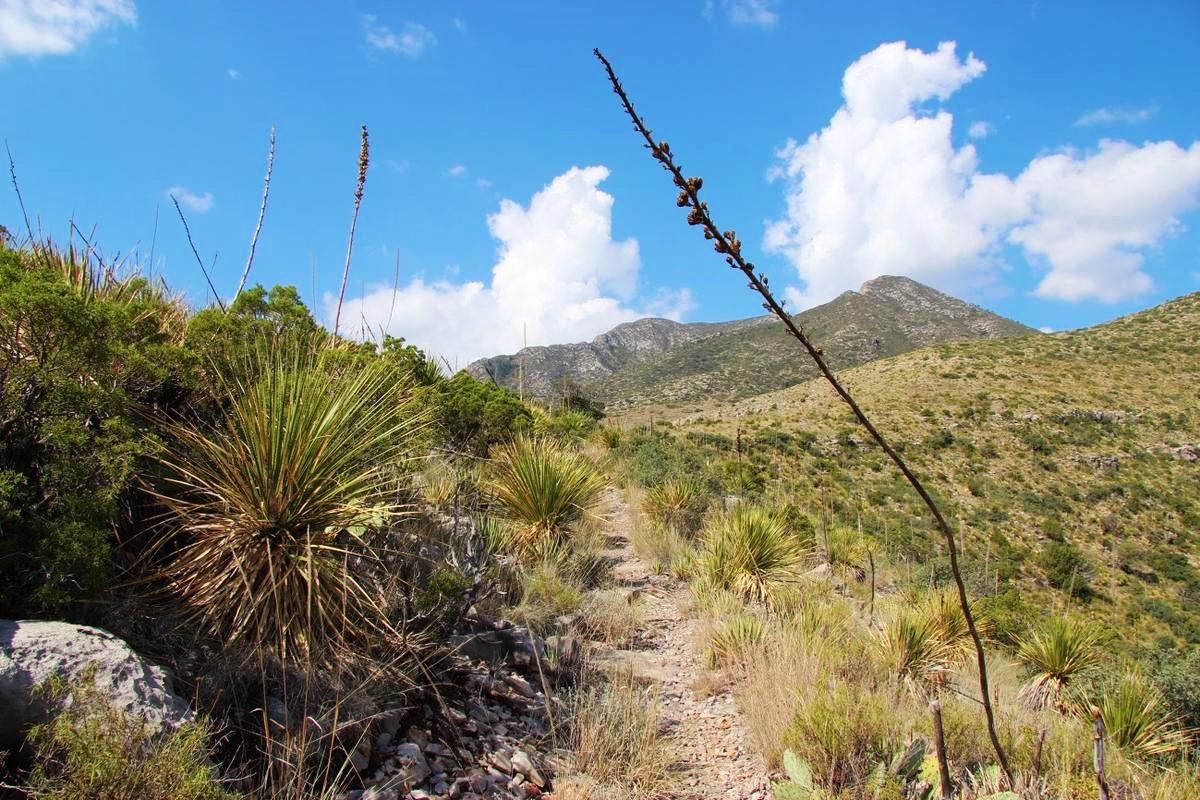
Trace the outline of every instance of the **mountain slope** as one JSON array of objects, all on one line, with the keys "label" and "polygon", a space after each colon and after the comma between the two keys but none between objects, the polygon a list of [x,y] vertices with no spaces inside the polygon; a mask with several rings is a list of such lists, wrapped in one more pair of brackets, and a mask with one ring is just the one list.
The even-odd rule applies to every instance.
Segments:
[{"label": "mountain slope", "polygon": [[[704,399],[746,397],[793,385],[816,374],[811,365],[796,356],[792,340],[774,318],[764,316],[723,323],[678,323],[662,319],[645,319],[623,324],[587,343],[526,348],[515,355],[503,355],[474,362],[467,368],[475,377],[517,389],[519,369],[523,369],[525,391],[535,396],[549,396],[564,377],[574,380],[617,412],[635,407]],[[944,341],[1032,334],[1032,329],[908,279],[884,276],[865,283],[858,292],[848,291],[827,303],[802,312],[797,317],[837,370]]]},{"label": "mountain slope", "polygon": [[[795,317],[822,349],[833,369],[842,369],[944,341],[1032,334],[1030,328],[906,278],[885,276],[867,282],[858,292],[848,291],[831,301],[800,313]],[[793,385],[817,374],[807,360],[796,357],[795,343],[778,323],[765,317],[763,324],[745,326],[726,335],[691,342],[621,370],[593,388],[615,410],[639,406],[686,402],[701,398],[742,398]]]},{"label": "mountain slope", "polygon": [[644,361],[658,354],[696,341],[764,323],[767,317],[721,323],[681,323],[659,318],[646,318],[622,324],[588,342],[545,346],[528,347],[513,355],[501,355],[472,362],[466,369],[479,380],[493,380],[501,385],[514,390],[518,388],[519,374],[523,369],[525,391],[535,396],[549,396],[555,392],[555,385],[565,377],[584,385],[593,386],[624,368]]},{"label": "mountain slope", "polygon": [[[867,413],[927,483],[961,531],[965,565],[974,592],[1010,621],[1071,605],[1121,630],[1131,648],[1157,640],[1200,644],[1200,341],[1200,293],[1104,325],[1053,335],[941,344],[844,371],[840,377]],[[673,420],[679,445],[699,449],[702,463],[719,464],[739,453],[771,488],[859,528],[922,569],[932,569],[929,554],[938,541],[918,500],[823,380],[812,381],[735,403],[713,403]],[[659,421],[672,415],[661,408],[643,412]]]}]

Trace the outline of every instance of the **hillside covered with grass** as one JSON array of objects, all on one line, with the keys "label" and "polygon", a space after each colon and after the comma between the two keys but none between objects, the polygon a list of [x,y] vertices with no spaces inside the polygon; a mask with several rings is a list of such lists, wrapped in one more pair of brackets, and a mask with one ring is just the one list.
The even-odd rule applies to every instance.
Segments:
[{"label": "hillside covered with grass", "polygon": [[[1132,647],[1156,640],[1200,643],[1200,540],[1199,414],[1200,378],[1200,295],[1191,295],[1096,328],[1042,336],[946,344],[882,360],[842,373],[843,380],[873,420],[924,477],[959,525],[976,590],[1029,611],[1074,606],[1112,623]],[[734,404],[692,408],[677,418],[673,434],[702,458],[738,471],[751,493],[767,491],[820,508],[917,564],[935,544],[917,499],[824,382],[813,381]]]}]

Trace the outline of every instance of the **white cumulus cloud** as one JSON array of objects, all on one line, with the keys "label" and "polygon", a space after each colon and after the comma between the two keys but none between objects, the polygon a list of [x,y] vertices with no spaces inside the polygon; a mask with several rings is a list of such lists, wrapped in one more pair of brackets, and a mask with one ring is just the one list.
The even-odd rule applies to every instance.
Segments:
[{"label": "white cumulus cloud", "polygon": [[986,121],[976,121],[971,124],[968,130],[968,136],[973,139],[983,139],[995,132],[994,126],[990,123]]},{"label": "white cumulus cloud", "polygon": [[173,186],[166,191],[167,197],[173,197],[183,208],[196,213],[203,213],[209,211],[215,203],[215,197],[211,192],[197,193],[183,186]]},{"label": "white cumulus cloud", "polygon": [[0,59],[10,56],[35,57],[45,55],[58,55],[71,53],[95,34],[107,28],[123,25],[135,25],[137,21],[137,10],[132,0],[0,0]]},{"label": "white cumulus cloud", "polygon": [[924,52],[894,41],[868,53],[846,68],[843,84],[844,103],[827,126],[802,143],[792,140],[779,150],[770,176],[785,185],[786,214],[768,224],[764,246],[789,257],[805,286],[787,291],[792,302],[807,307],[881,274],[902,274],[960,291],[991,282],[1007,267],[1003,247],[1017,245],[1035,267],[1046,271],[1035,294],[1060,299],[1114,301],[1143,293],[1153,285],[1141,268],[1145,251],[1179,226],[1179,215],[1195,206],[1200,188],[1200,142],[1186,150],[1170,142],[1134,145],[1104,141],[1095,152],[1064,151],[1038,157],[1017,177],[981,172],[975,146],[953,147],[953,117],[947,110],[924,110],[921,104],[945,99],[985,72],[985,64],[972,54],[960,60],[954,42],[941,43],[935,52]]},{"label": "white cumulus cloud", "polygon": [[1076,120],[1075,125],[1080,126],[1101,125],[1118,123],[1131,124],[1137,124],[1147,121],[1157,113],[1157,107],[1152,105],[1144,108],[1100,108],[1089,111]]},{"label": "white cumulus cloud", "polygon": [[380,24],[374,15],[363,15],[362,21],[367,43],[375,49],[399,53],[411,58],[418,58],[430,47],[438,43],[435,35],[425,26],[411,22],[406,23],[399,33],[386,25]]},{"label": "white cumulus cloud", "polygon": [[[517,351],[527,335],[530,346],[586,340],[616,325],[651,313],[678,319],[694,306],[688,291],[661,292],[640,308],[636,296],[641,259],[635,239],[614,240],[612,234],[612,196],[597,187],[610,173],[606,166],[574,167],[555,178],[532,197],[528,207],[506,198],[486,222],[498,243],[497,260],[492,269],[490,282],[414,279],[394,293],[392,286],[375,286],[362,297],[346,300],[341,319],[352,321],[350,332],[367,337],[387,326],[388,331],[462,366],[478,357]],[[329,295],[324,298],[325,316],[332,320],[337,299]]]}]

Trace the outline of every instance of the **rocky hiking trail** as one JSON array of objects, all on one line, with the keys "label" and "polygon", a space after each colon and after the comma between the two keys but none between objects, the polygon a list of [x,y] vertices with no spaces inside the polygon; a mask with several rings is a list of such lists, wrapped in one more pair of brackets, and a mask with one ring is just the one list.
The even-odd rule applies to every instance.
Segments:
[{"label": "rocky hiking trail", "polygon": [[617,585],[645,609],[644,621],[632,649],[600,648],[592,657],[603,665],[631,668],[634,678],[659,687],[660,725],[669,738],[677,760],[673,770],[679,774],[678,789],[670,795],[681,800],[766,800],[771,797],[769,774],[763,759],[755,750],[729,687],[714,687],[711,694],[694,689],[707,671],[701,662],[702,621],[689,614],[690,596],[686,586],[663,575],[655,575],[635,551],[630,538],[634,522],[628,505],[619,490],[609,489],[602,504],[603,532],[609,537],[610,549],[604,554],[613,559],[613,576]]}]

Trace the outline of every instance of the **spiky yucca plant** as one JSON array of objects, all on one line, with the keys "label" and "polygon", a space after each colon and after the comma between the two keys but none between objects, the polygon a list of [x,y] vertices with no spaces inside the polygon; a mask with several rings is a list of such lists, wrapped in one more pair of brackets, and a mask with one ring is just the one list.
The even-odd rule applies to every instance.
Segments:
[{"label": "spiky yucca plant", "polygon": [[183,545],[169,555],[165,570],[170,585],[212,632],[225,640],[268,648],[286,660],[329,655],[350,636],[387,629],[376,595],[349,568],[350,559],[371,555],[361,536],[368,527],[384,522],[396,509],[392,472],[424,418],[408,407],[388,372],[370,367],[338,376],[317,368],[312,352],[297,348],[294,352],[265,354],[254,383],[236,382],[227,388],[230,408],[213,429],[177,425],[172,432],[179,446],[165,454],[166,488],[159,494],[185,536]]},{"label": "spiky yucca plant", "polygon": [[698,526],[702,515],[707,505],[701,486],[695,480],[685,479],[672,479],[650,488],[643,499],[642,510],[649,515],[659,518],[681,532],[689,534],[693,533]]},{"label": "spiky yucca plant", "polygon": [[[955,664],[965,661],[973,654],[973,643],[961,608],[956,597],[946,590],[927,592],[914,602],[914,609],[919,616],[929,622],[935,636],[945,648],[949,662]],[[991,636],[993,628],[991,621],[973,609],[979,635],[986,640]]]},{"label": "spiky yucca plant", "polygon": [[486,483],[504,514],[514,525],[514,544],[520,552],[563,543],[570,527],[583,519],[596,505],[604,486],[602,477],[584,456],[552,440],[523,436],[494,449],[491,478]]},{"label": "spiky yucca plant", "polygon": [[123,262],[116,265],[104,265],[90,248],[81,249],[70,243],[65,249],[48,240],[30,249],[24,258],[29,267],[47,269],[55,274],[85,302],[105,301],[117,304],[130,310],[135,328],[143,330],[148,328],[174,343],[182,343],[187,328],[188,310],[181,297],[170,293],[161,282],[157,284],[143,275],[136,267]]},{"label": "spiky yucca plant", "polygon": [[1107,687],[1101,694],[1097,702],[1107,739],[1120,748],[1129,756],[1144,761],[1178,753],[1188,748],[1194,732],[1187,730],[1168,708],[1162,693],[1136,670],[1124,672],[1116,683]]},{"label": "spiky yucca plant", "polygon": [[1030,673],[1030,678],[1021,688],[1019,697],[1036,708],[1052,707],[1064,713],[1069,707],[1069,691],[1099,665],[1103,633],[1077,618],[1054,617],[1040,630],[1033,631],[1019,641],[1017,657]]},{"label": "spiky yucca plant", "polygon": [[713,630],[708,636],[708,645],[704,651],[705,664],[710,669],[736,664],[745,660],[753,649],[762,642],[766,630],[763,620],[758,617],[742,614],[726,620]]},{"label": "spiky yucca plant", "polygon": [[739,505],[730,514],[715,521],[706,532],[699,568],[701,578],[715,587],[731,591],[746,599],[761,601],[773,607],[777,591],[798,578],[805,560],[810,554],[801,541],[791,533],[784,518],[773,511],[752,505]]},{"label": "spiky yucca plant", "polygon": [[953,651],[940,636],[936,620],[912,608],[898,607],[895,612],[882,629],[876,633],[876,647],[882,661],[890,671],[915,691],[922,692],[944,681],[949,666],[953,659]]}]

